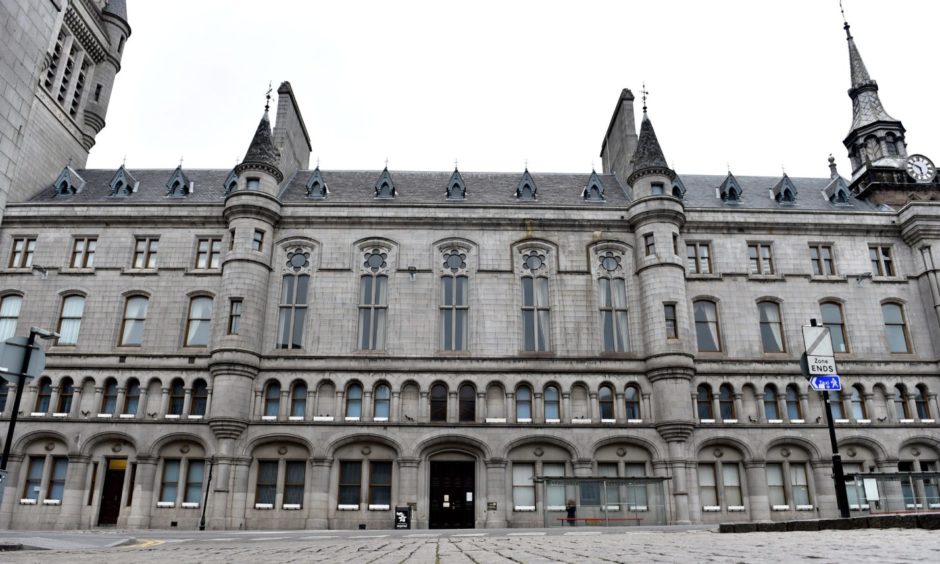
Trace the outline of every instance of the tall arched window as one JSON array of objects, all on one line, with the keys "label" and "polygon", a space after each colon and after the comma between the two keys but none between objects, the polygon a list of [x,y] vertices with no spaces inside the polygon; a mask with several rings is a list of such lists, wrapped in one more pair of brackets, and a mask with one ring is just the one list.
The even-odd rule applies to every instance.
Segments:
[{"label": "tall arched window", "polygon": [[443,422],[447,420],[447,387],[441,383],[436,383],[431,387],[430,394],[430,420],[433,422]]},{"label": "tall arched window", "polygon": [[910,337],[908,332],[902,307],[896,303],[884,303],[882,308],[885,330],[890,352],[895,353],[907,353],[911,352],[910,341]]},{"label": "tall arched window", "polygon": [[715,352],[721,350],[721,344],[717,310],[717,306],[714,302],[706,300],[698,300],[693,303],[698,350],[702,352]]},{"label": "tall arched window", "polygon": [[190,415],[199,416],[205,416],[206,414],[208,399],[208,389],[206,381],[200,378],[195,380],[192,386],[191,397]]},{"label": "tall arched window", "polygon": [[[306,274],[285,274],[282,279],[282,283],[278,323],[277,347],[283,349],[300,349],[303,345],[303,333],[307,308],[307,298],[310,276]],[[293,265],[295,260],[299,263],[298,270],[306,265],[309,254],[298,250],[288,254],[288,264]]]},{"label": "tall arched window", "polygon": [[785,351],[782,323],[782,319],[779,304],[768,301],[758,302],[760,324],[759,325],[762,344],[764,353],[776,353]]},{"label": "tall arched window", "polygon": [[765,417],[768,420],[779,420],[780,416],[777,399],[777,390],[775,386],[771,384],[767,384],[764,389],[763,401]]},{"label": "tall arched window", "polygon": [[301,381],[298,381],[293,384],[291,391],[291,397],[290,412],[289,416],[294,417],[303,417],[306,411],[307,393],[307,386],[305,382]]},{"label": "tall arched window", "polygon": [[267,417],[277,417],[279,410],[281,388],[279,382],[275,381],[270,381],[267,385],[264,391],[264,396],[263,400],[264,404],[263,409],[263,415]]},{"label": "tall arched window", "polygon": [[789,420],[798,420],[803,419],[802,408],[799,399],[799,393],[797,387],[791,383],[786,389],[786,403],[787,415]]},{"label": "tall arched window", "polygon": [[35,411],[41,413],[46,413],[49,411],[52,392],[52,387],[50,378],[46,377],[42,377],[37,384],[37,394],[36,398]]},{"label": "tall arched window", "polygon": [[390,400],[391,396],[390,387],[385,383],[377,385],[374,392],[374,399],[373,418],[380,420],[387,420],[390,416]]},{"label": "tall arched window", "polygon": [[99,413],[106,414],[115,414],[117,407],[117,384],[116,380],[112,378],[108,378],[105,382],[102,392],[102,400]]},{"label": "tall arched window", "polygon": [[928,392],[926,386],[922,384],[918,384],[914,390],[914,403],[918,419],[932,419],[928,400]]},{"label": "tall arched window", "polygon": [[58,413],[69,413],[71,409],[74,392],[74,385],[71,377],[64,377],[59,384],[59,396],[55,412]]},{"label": "tall arched window", "polygon": [[899,419],[911,419],[911,416],[909,406],[907,402],[907,397],[906,390],[902,384],[897,384],[894,388],[893,401],[894,399],[896,417]]},{"label": "tall arched window", "polygon": [[867,419],[867,413],[865,404],[863,391],[859,385],[856,385],[851,388],[851,399],[852,417],[857,420],[862,419]]},{"label": "tall arched window", "polygon": [[359,323],[359,347],[363,350],[381,350],[385,348],[387,305],[387,298],[388,276],[383,273],[388,267],[387,259],[389,254],[388,249],[374,248],[364,253],[363,268],[367,271],[360,280]]},{"label": "tall arched window", "polygon": [[543,352],[551,349],[550,336],[550,317],[549,280],[547,276],[536,274],[546,268],[546,254],[538,250],[532,250],[523,255],[523,267],[526,274],[521,277],[522,300],[523,350],[529,352]]},{"label": "tall arched window", "polygon": [[531,420],[532,416],[532,396],[530,388],[526,386],[521,386],[516,391],[515,400],[516,398],[516,415],[517,421],[524,420]]},{"label": "tall arched window", "polygon": [[139,381],[135,378],[128,379],[126,386],[124,405],[122,411],[123,414],[131,414],[136,415],[139,407],[140,395],[141,390]]},{"label": "tall arched window", "polygon": [[125,305],[119,344],[121,346],[140,346],[142,343],[149,302],[148,298],[143,296],[133,296],[128,298]]},{"label": "tall arched window", "polygon": [[471,422],[475,421],[476,415],[476,392],[472,385],[468,384],[463,384],[459,389],[458,395],[459,407],[458,411],[459,417],[459,421],[464,422]]},{"label": "tall arched window", "polygon": [[208,345],[210,333],[213,301],[211,297],[202,296],[191,299],[190,304],[186,332],[185,346],[199,347],[203,347]]},{"label": "tall arched window", "polygon": [[346,399],[346,409],[345,414],[346,418],[360,418],[362,415],[362,404],[363,390],[361,385],[357,384],[352,384],[347,388]]},{"label": "tall arched window", "polygon": [[5,341],[15,335],[18,318],[21,309],[22,297],[17,295],[8,295],[0,298],[0,340]]},{"label": "tall arched window", "polygon": [[719,404],[720,416],[722,420],[736,419],[733,389],[730,384],[721,384],[719,391]]},{"label": "tall arched window", "polygon": [[820,305],[823,325],[829,328],[833,351],[836,353],[844,353],[849,352],[845,328],[842,305],[836,302],[825,302]]},{"label": "tall arched window", "polygon": [[614,404],[614,394],[612,389],[606,385],[602,385],[598,391],[598,401],[601,420],[608,420],[615,419]]},{"label": "tall arched window", "polygon": [[84,296],[78,295],[71,295],[64,298],[63,300],[59,322],[59,327],[58,332],[60,336],[57,341],[57,345],[76,345],[78,340],[85,302]]},{"label": "tall arched window", "polygon": [[169,413],[175,415],[182,415],[185,398],[185,391],[183,379],[176,378],[171,383],[169,401]]},{"label": "tall arched window", "polygon": [[445,273],[441,278],[441,299],[440,308],[441,330],[441,350],[448,351],[462,351],[467,349],[468,314],[469,308],[468,293],[469,279],[466,273],[466,261],[467,253],[461,249],[455,248],[443,253],[443,266]]},{"label": "tall arched window", "polygon": [[641,396],[637,387],[633,385],[630,385],[625,388],[624,399],[625,397],[626,418],[629,420],[637,420],[641,419],[641,411],[640,404]]},{"label": "tall arched window", "polygon": [[627,301],[625,280],[623,276],[622,257],[611,251],[599,255],[599,270],[604,276],[598,278],[598,296],[604,352],[624,352],[629,350]]},{"label": "tall arched window", "polygon": [[557,387],[553,386],[547,386],[544,391],[543,397],[544,407],[544,418],[547,420],[560,420],[560,395]]},{"label": "tall arched window", "polygon": [[696,401],[698,416],[700,420],[714,420],[713,403],[713,396],[711,388],[706,384],[700,384],[697,388]]}]

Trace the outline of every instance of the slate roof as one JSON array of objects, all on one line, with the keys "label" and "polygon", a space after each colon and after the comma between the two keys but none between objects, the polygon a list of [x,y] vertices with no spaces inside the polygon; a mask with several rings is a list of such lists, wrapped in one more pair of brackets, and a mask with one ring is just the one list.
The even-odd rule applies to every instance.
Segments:
[{"label": "slate roof", "polygon": [[[500,205],[525,207],[560,206],[599,208],[628,205],[631,200],[630,192],[611,174],[598,175],[605,187],[605,203],[585,202],[582,193],[590,178],[590,173],[530,173],[538,186],[537,200],[528,202],[517,201],[514,192],[523,173],[460,172],[468,193],[465,200],[446,200],[446,188],[452,172],[390,171],[395,181],[397,193],[394,199],[375,199],[374,185],[382,170],[334,171],[320,169],[322,176],[329,187],[329,195],[321,200],[306,198],[306,184],[313,170],[299,171],[281,185],[280,199],[287,203],[308,203],[312,205],[345,205],[401,206],[434,204],[448,206]],[[49,186],[29,202],[85,205],[97,203],[125,205],[158,203],[173,205],[200,204],[222,204],[224,200],[224,183],[231,169],[186,169],[185,174],[194,185],[193,192],[181,198],[167,197],[165,185],[174,169],[128,169],[140,184],[137,192],[122,198],[110,196],[109,183],[114,174],[113,170],[90,169],[76,171],[86,182],[80,193],[70,196],[56,196],[51,179]],[[851,199],[852,206],[837,206],[828,202],[821,193],[833,179],[789,177],[799,193],[793,205],[780,204],[770,198],[769,190],[780,181],[780,177],[760,176],[735,176],[743,191],[738,204],[727,204],[716,196],[716,189],[727,176],[723,175],[683,175],[679,176],[686,189],[684,201],[687,208],[699,208],[876,211],[877,207],[860,200]]]},{"label": "slate roof", "polygon": [[639,171],[648,168],[669,168],[657,138],[651,121],[644,111],[636,150],[633,158],[635,170]]}]

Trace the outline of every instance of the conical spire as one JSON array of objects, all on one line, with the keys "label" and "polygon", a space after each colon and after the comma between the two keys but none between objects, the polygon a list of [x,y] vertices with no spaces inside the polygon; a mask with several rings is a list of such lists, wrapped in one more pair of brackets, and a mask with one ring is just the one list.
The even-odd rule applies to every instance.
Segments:
[{"label": "conical spire", "polygon": [[235,173],[240,175],[244,170],[262,170],[274,176],[279,184],[283,179],[283,174],[278,167],[280,155],[274,144],[268,113],[268,106],[266,105],[264,113],[242,162],[235,167]]},{"label": "conical spire", "polygon": [[668,164],[665,158],[656,136],[653,126],[645,110],[642,121],[636,151],[634,155],[634,172],[649,168],[668,168]]},{"label": "conical spire", "polygon": [[850,30],[850,26],[846,21],[843,26],[846,33],[849,53],[851,87],[848,93],[853,102],[853,116],[852,131],[877,121],[897,121],[885,111],[878,95],[878,85],[870,76],[852,36]]},{"label": "conical spire", "polygon": [[851,84],[853,89],[872,82],[867,70],[852,36],[850,32],[850,25],[845,21],[844,28],[847,38],[849,53]]}]

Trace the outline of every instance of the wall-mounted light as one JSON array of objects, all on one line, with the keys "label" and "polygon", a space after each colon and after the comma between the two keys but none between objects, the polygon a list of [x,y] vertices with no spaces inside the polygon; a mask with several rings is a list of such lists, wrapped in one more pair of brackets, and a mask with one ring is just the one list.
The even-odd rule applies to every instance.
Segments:
[{"label": "wall-mounted light", "polygon": [[415,266],[408,266],[407,269],[410,275],[411,280],[413,281],[416,279],[416,275],[417,269]]}]

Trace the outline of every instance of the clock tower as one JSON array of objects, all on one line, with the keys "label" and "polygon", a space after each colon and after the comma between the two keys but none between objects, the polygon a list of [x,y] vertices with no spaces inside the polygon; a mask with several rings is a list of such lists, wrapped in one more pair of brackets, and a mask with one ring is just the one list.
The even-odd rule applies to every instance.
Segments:
[{"label": "clock tower", "polygon": [[851,84],[848,94],[853,103],[853,116],[851,130],[843,142],[848,151],[852,167],[852,179],[850,187],[856,196],[877,205],[885,204],[899,208],[911,200],[940,200],[940,186],[937,182],[936,169],[930,159],[922,155],[908,155],[905,139],[905,129],[901,122],[890,116],[884,108],[879,97],[877,82],[870,77],[846,21],[844,25],[848,43]]}]

